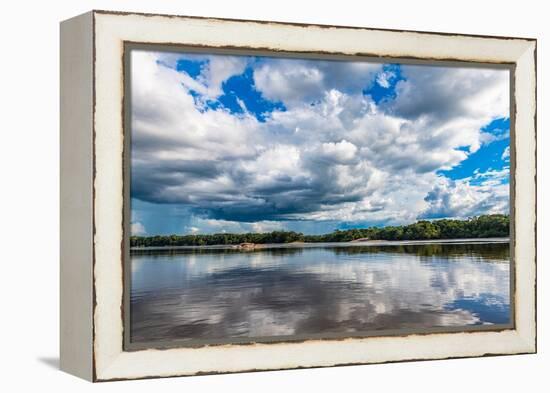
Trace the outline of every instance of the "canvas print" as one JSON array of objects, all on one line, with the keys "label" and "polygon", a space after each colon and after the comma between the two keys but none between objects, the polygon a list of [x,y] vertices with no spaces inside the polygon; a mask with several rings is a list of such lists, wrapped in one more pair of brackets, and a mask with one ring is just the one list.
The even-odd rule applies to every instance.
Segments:
[{"label": "canvas print", "polygon": [[510,254],[510,69],[480,64],[420,64],[362,59],[297,58],[167,50],[161,47],[128,51],[126,96],[129,192],[127,226],[130,248],[126,263],[129,312],[125,324],[130,344],[150,346],[269,341],[508,328],[512,322],[511,292],[513,281]]}]

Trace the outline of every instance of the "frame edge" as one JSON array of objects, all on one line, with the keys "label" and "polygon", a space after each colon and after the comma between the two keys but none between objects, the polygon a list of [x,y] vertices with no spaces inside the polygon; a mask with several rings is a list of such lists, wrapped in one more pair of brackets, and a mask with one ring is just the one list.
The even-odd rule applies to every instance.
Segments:
[{"label": "frame edge", "polygon": [[93,277],[92,273],[93,249],[93,196],[92,192],[93,176],[92,140],[93,120],[92,104],[93,100],[92,82],[93,78],[93,11],[60,22],[60,369],[66,372],[89,381],[94,380],[93,363],[93,328],[92,309]]},{"label": "frame edge", "polygon": [[[98,381],[100,381],[157,377],[172,376],[195,375],[201,375],[209,372],[201,372],[186,374],[175,373],[173,374],[158,374],[154,373],[149,375],[139,376],[128,375],[122,372],[123,364],[130,360],[127,354],[122,353],[118,355],[110,358],[109,364],[105,364],[100,369]],[[465,357],[486,356],[516,354],[528,353],[532,353],[536,352],[536,325],[534,331],[534,338],[532,329],[523,330],[521,335],[515,335],[514,339],[517,347],[514,351],[509,353],[503,352],[490,352],[479,355],[462,355],[447,357],[416,358],[408,360],[426,360]],[[530,48],[534,41],[536,56],[536,40],[520,39],[525,41],[520,43],[522,47],[525,47],[531,56]],[[393,362],[391,361],[368,361],[355,364],[367,364]],[[244,369],[240,371],[219,371],[220,373],[243,372],[253,370]],[[528,138],[531,138],[531,133],[534,129],[530,128],[525,131]],[[528,270],[532,268],[532,260],[528,260],[524,263],[528,265]],[[119,14],[114,12],[103,12],[93,11],[98,14]],[[273,22],[273,24],[280,25],[293,25],[277,22]],[[509,40],[512,38],[498,37],[494,37],[503,40]],[[530,230],[528,232],[524,232],[523,236],[534,233]],[[536,109],[535,112],[535,131],[536,134]],[[130,13],[130,15],[147,15],[143,14]],[[204,19],[202,18],[188,17],[192,19]],[[305,366],[306,367],[318,367],[314,365]],[[159,353],[151,353],[155,357]],[[437,35],[438,33],[428,33],[427,34]],[[452,36],[462,36],[460,35],[448,34]],[[268,367],[260,370],[270,370]],[[204,18],[205,19],[220,19],[218,18]],[[358,28],[360,29],[371,30],[367,28]],[[535,62],[535,74],[536,72],[536,60]],[[536,162],[535,164],[535,176],[536,174]],[[536,270],[534,278],[536,281]],[[337,366],[337,363],[330,366]],[[534,93],[529,90],[529,94]],[[250,21],[254,23],[259,21]],[[536,108],[536,99],[535,101],[535,110]],[[536,258],[536,249],[534,257]],[[405,359],[400,361],[409,361]],[[288,367],[292,369],[297,367]],[[536,315],[534,315],[535,319],[536,322]],[[236,22],[236,20],[229,20]]]}]

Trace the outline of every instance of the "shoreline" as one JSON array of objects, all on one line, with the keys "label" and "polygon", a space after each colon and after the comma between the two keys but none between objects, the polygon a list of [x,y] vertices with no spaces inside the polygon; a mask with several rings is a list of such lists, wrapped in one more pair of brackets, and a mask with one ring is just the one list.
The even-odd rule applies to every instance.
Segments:
[{"label": "shoreline", "polygon": [[374,246],[416,245],[433,244],[476,244],[499,243],[507,243],[511,240],[507,237],[501,237],[497,238],[476,238],[454,239],[437,239],[415,240],[375,240],[340,242],[309,242],[277,243],[255,244],[249,248],[242,247],[238,244],[230,245],[181,246],[163,246],[141,247],[130,247],[130,251],[192,250],[223,249],[229,250],[232,249],[238,251],[250,251],[266,249],[287,248],[311,248],[342,247],[355,247],[359,246],[363,247]]}]

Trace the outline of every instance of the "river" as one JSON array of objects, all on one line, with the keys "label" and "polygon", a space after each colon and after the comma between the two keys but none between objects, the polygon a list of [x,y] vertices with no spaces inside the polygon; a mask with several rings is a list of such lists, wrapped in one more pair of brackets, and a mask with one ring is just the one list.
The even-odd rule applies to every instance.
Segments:
[{"label": "river", "polygon": [[510,271],[509,242],[465,243],[383,244],[322,244],[302,246],[265,248],[248,251],[214,248],[135,250],[131,252],[130,319],[130,342],[140,344],[233,341],[244,341],[258,338],[329,337],[336,335],[378,334],[488,325],[507,325],[510,321]]}]

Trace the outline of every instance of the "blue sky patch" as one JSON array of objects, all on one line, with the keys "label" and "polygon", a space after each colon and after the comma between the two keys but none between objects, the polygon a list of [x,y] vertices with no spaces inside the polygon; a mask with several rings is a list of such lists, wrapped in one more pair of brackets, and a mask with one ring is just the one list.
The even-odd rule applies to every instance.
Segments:
[{"label": "blue sky patch", "polygon": [[184,72],[188,74],[191,78],[197,78],[200,74],[203,68],[208,62],[207,60],[199,61],[182,58],[177,60],[176,67],[177,72]]},{"label": "blue sky patch", "polygon": [[189,209],[182,205],[170,204],[160,204],[143,201],[136,198],[131,198],[130,205],[131,203],[132,222],[140,222],[146,229],[148,235],[154,234],[157,235],[168,235],[176,233],[187,233],[186,227],[191,216]]},{"label": "blue sky patch", "polygon": [[[250,113],[255,116],[258,121],[265,122],[266,120],[273,111],[285,111],[286,108],[282,102],[274,102],[265,99],[260,92],[255,89],[253,75],[253,68],[248,66],[242,74],[232,76],[222,84],[223,94],[215,100],[207,99],[194,90],[188,90],[195,100],[196,107],[202,112],[209,109],[216,110],[222,108],[228,110],[231,114],[240,115],[246,112]],[[182,58],[177,61],[176,67],[177,71],[186,73],[196,80],[203,70],[204,66],[208,64],[208,60],[201,61]]]},{"label": "blue sky patch", "polygon": [[[213,109],[217,109],[222,106],[221,105],[220,103],[216,101],[208,100],[204,103],[204,98],[201,94],[196,91],[192,89],[187,90],[192,97],[193,97],[195,105],[197,109],[200,113],[204,113],[208,108]],[[206,108],[205,106],[206,103]]]},{"label": "blue sky patch", "polygon": [[245,109],[256,117],[259,122],[264,122],[271,112],[276,111],[285,111],[286,109],[282,102],[274,102],[267,100],[255,89],[253,75],[253,68],[247,67],[243,74],[234,76],[225,81],[222,86],[224,94],[219,97],[218,101],[233,114],[243,114]]},{"label": "blue sky patch", "polygon": [[509,138],[510,122],[510,118],[499,118],[494,120],[487,125],[482,128],[482,132],[487,132],[493,135],[498,138]]},{"label": "blue sky patch", "polygon": [[[503,157],[503,153],[510,144],[509,131],[509,118],[501,118],[493,121],[481,130],[495,136],[496,140],[482,146],[475,152],[469,155],[468,158],[450,170],[437,172],[453,180],[463,179],[472,176],[476,170],[481,173],[490,170],[501,170],[505,167],[509,166],[509,160]],[[458,148],[463,151],[467,151],[467,148]]]},{"label": "blue sky patch", "polygon": [[445,310],[464,310],[468,311],[474,315],[479,317],[484,321],[495,324],[503,324],[510,323],[510,309],[508,299],[487,293],[483,293],[476,297],[467,297],[453,301],[445,306]]},{"label": "blue sky patch", "polygon": [[400,64],[385,64],[382,70],[376,77],[371,86],[363,91],[363,95],[370,95],[377,105],[381,102],[394,99],[397,95],[396,90],[396,86],[399,81],[406,80],[402,74]]}]

